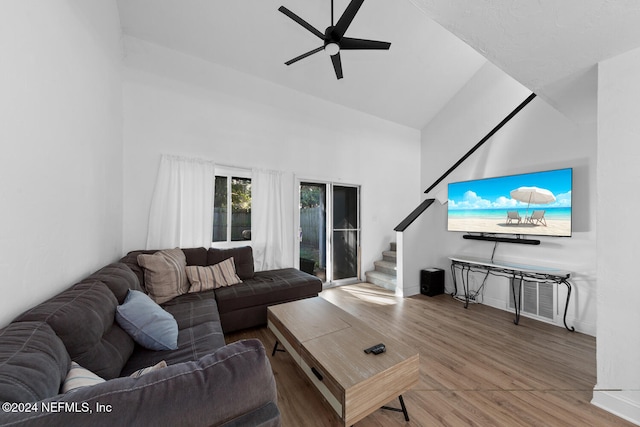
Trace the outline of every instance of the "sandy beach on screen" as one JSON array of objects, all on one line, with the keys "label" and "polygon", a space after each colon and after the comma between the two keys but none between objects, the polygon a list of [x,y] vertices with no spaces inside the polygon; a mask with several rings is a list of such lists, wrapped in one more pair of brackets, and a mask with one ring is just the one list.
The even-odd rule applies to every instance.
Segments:
[{"label": "sandy beach on screen", "polygon": [[546,219],[547,226],[524,223],[516,224],[506,224],[506,219],[502,219],[452,218],[448,218],[448,227],[449,231],[479,232],[488,233],[505,233],[545,235],[558,235],[567,236],[571,235],[571,223],[569,220],[555,219]]}]

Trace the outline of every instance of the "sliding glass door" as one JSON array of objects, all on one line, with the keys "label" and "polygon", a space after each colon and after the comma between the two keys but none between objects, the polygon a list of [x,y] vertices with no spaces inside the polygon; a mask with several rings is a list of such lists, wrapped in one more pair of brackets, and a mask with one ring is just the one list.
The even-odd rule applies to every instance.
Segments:
[{"label": "sliding glass door", "polygon": [[327,240],[326,227],[327,217],[326,213],[327,195],[327,185],[323,183],[300,182],[300,212],[299,216],[300,220],[299,235],[300,269],[308,273],[313,274],[320,278],[323,282],[327,280],[326,275],[327,254],[326,252]]},{"label": "sliding glass door", "polygon": [[333,281],[358,277],[358,273],[359,259],[358,255],[359,249],[359,236],[360,232],[359,221],[359,189],[356,187],[352,187],[333,185],[333,227],[332,250],[333,255],[332,276]]},{"label": "sliding glass door", "polygon": [[300,181],[299,249],[300,255],[300,269],[315,275],[325,282],[330,283],[359,278],[359,242],[360,236],[359,187],[318,182]]}]

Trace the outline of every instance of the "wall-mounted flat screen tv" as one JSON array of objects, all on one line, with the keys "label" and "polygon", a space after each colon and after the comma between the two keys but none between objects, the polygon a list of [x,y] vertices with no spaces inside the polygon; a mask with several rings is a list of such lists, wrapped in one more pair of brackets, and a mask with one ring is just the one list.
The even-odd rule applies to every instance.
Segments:
[{"label": "wall-mounted flat screen tv", "polygon": [[450,183],[448,187],[448,230],[473,233],[551,236],[570,237],[572,230],[572,168],[562,169]]}]

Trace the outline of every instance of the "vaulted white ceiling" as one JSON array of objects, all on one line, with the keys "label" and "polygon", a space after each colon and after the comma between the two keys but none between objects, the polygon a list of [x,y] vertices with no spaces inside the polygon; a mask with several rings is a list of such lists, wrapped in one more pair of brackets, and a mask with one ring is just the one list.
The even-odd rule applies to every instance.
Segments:
[{"label": "vaulted white ceiling", "polygon": [[[277,10],[283,5],[323,32],[331,22],[331,0],[247,0],[237,1],[187,0],[117,0],[124,33],[199,57],[326,100],[417,129],[421,129],[487,60],[431,19],[408,0],[366,0],[345,35],[351,37],[392,42],[389,51],[341,51],[344,78],[337,81],[329,55],[321,51],[288,67],[283,63],[323,44],[321,40]],[[335,0],[336,21],[348,4],[349,0]]]},{"label": "vaulted white ceiling", "polygon": [[630,50],[640,47],[640,2],[635,0],[409,0],[433,19],[455,34],[508,74],[539,95],[560,111],[577,120],[596,116],[595,101],[597,94],[597,73],[593,72],[595,64]]},{"label": "vaulted white ceiling", "polygon": [[550,85],[584,72],[599,62],[640,46],[640,2],[635,0],[415,0],[410,0],[420,9],[463,40],[499,67],[533,91],[543,90]]},{"label": "vaulted white ceiling", "polygon": [[[390,51],[345,51],[341,52],[344,78],[337,81],[328,55],[322,51],[287,67],[284,62],[321,45],[321,40],[276,10],[283,4],[322,32],[331,23],[330,0],[255,0],[229,1],[195,0],[117,0],[124,33],[198,57],[269,81],[314,96],[420,130],[473,75],[488,59],[527,87],[553,102],[556,95],[572,85],[599,61],[640,46],[640,1],[631,0],[366,0],[345,36],[392,42]],[[348,4],[349,0],[335,0],[336,21]]]}]

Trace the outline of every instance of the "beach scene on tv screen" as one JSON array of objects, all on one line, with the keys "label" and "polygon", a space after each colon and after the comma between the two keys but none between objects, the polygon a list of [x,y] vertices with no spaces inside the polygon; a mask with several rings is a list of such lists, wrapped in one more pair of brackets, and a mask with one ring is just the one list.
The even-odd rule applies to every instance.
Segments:
[{"label": "beach scene on tv screen", "polygon": [[448,185],[448,231],[490,233],[523,234],[557,236],[571,236],[572,169],[567,169],[555,170],[453,183]]}]

